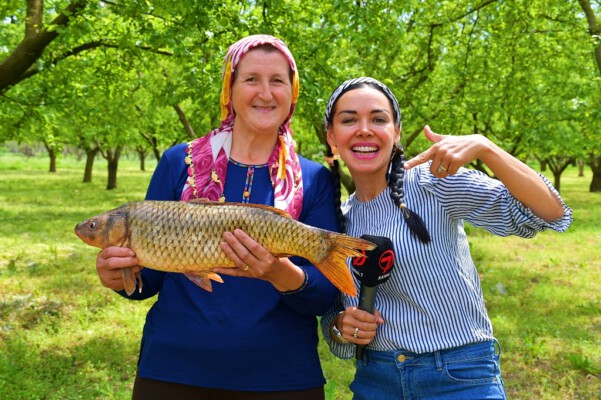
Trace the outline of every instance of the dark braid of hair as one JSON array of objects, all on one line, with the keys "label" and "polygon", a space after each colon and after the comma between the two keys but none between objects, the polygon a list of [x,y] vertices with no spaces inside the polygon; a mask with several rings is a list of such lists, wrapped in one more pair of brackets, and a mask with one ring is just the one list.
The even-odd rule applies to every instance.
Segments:
[{"label": "dark braid of hair", "polygon": [[419,215],[410,210],[404,203],[404,197],[405,197],[403,185],[404,185],[405,171],[404,166],[405,158],[403,150],[400,146],[395,145],[393,150],[390,169],[388,177],[388,185],[390,189],[390,196],[394,204],[400,207],[404,218],[412,234],[416,235],[419,240],[423,243],[429,243],[431,239],[424,222]]},{"label": "dark braid of hair", "polygon": [[330,146],[326,143],[326,155],[328,160],[332,161],[327,163],[330,167],[333,176],[334,184],[334,188],[335,202],[337,217],[340,227],[342,233],[346,232],[346,221],[341,209],[341,183],[339,169],[339,162],[334,155]]}]

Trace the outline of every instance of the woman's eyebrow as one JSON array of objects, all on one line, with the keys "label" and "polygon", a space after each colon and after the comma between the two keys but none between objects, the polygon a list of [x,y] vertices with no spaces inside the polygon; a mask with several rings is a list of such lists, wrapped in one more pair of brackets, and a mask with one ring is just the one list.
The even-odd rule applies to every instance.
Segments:
[{"label": "woman's eyebrow", "polygon": [[[370,110],[370,114],[383,113],[391,114],[390,113],[387,109],[375,109],[371,111]],[[354,114],[352,115],[359,113],[355,110],[341,110],[336,114],[341,114],[345,113]]]}]

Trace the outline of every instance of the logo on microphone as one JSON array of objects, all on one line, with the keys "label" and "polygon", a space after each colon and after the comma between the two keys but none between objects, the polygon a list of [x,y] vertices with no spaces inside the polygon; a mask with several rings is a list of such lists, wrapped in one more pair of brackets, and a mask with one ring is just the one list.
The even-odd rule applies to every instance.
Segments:
[{"label": "logo on microphone", "polygon": [[[386,274],[394,265],[394,252],[391,250],[387,250],[380,256],[379,261],[379,266],[382,271],[383,274]],[[362,259],[364,264],[366,258],[364,256]]]},{"label": "logo on microphone", "polygon": [[361,253],[364,255],[361,257],[353,257],[352,260],[352,266],[355,267],[360,267],[364,265],[367,259],[366,252],[365,250],[361,250]]}]

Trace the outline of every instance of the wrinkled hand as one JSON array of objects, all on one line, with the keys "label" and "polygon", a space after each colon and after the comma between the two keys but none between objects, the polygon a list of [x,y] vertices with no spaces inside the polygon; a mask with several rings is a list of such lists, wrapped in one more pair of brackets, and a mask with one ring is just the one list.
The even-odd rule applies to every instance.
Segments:
[{"label": "wrinkled hand", "polygon": [[490,140],[479,134],[461,136],[441,135],[431,131],[430,126],[425,126],[424,131],[426,138],[434,144],[425,151],[409,160],[405,164],[405,169],[409,169],[432,160],[430,170],[437,178],[443,178],[449,175],[455,174],[462,166],[471,162],[478,158],[482,152],[490,147]]},{"label": "wrinkled hand", "polygon": [[229,259],[235,264],[236,268],[216,268],[214,272],[225,275],[255,278],[267,281],[281,291],[295,290],[303,284],[305,278],[304,271],[299,267],[295,265],[287,258],[280,258],[276,257],[268,250],[240,229],[237,229],[232,232],[225,232],[223,236],[224,241],[220,243],[220,248]]},{"label": "wrinkled hand", "polygon": [[124,290],[124,285],[122,277],[121,268],[133,267],[132,272],[136,274],[143,268],[137,265],[139,264],[134,252],[130,249],[125,247],[116,247],[114,246],[103,249],[97,254],[96,269],[102,285],[108,288],[118,291]]},{"label": "wrinkled hand", "polygon": [[[347,341],[360,345],[367,345],[373,341],[377,331],[378,325],[382,325],[384,321],[379,311],[376,309],[374,314],[361,310],[356,307],[347,307],[344,313],[343,313],[338,316],[337,327]],[[354,334],[357,329],[357,335]]]}]

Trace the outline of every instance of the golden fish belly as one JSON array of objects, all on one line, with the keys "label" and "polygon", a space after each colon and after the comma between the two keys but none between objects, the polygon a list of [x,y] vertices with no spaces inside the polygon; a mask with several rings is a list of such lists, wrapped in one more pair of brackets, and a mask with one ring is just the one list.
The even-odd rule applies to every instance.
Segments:
[{"label": "golden fish belly", "polygon": [[259,208],[249,208],[239,205],[221,205],[191,204],[183,202],[159,202],[147,201],[131,205],[128,211],[129,239],[127,246],[134,250],[141,265],[158,270],[183,272],[188,271],[209,271],[217,267],[234,267],[233,263],[221,250],[219,246],[223,239],[224,232],[239,228],[276,255],[303,255],[313,262],[320,261],[326,257],[330,246],[329,240],[326,233],[270,211]]}]

